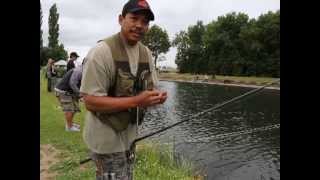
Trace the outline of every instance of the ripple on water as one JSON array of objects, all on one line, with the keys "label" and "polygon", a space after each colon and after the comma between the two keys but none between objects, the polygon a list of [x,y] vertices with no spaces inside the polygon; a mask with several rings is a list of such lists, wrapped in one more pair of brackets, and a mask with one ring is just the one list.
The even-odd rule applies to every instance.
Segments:
[{"label": "ripple on water", "polygon": [[[221,110],[207,113],[182,124],[172,129],[155,136],[152,138],[161,141],[171,141],[175,137],[176,145],[176,151],[183,154],[193,160],[198,166],[198,168],[205,168],[208,174],[208,179],[222,180],[233,179],[243,179],[247,180],[264,179],[280,179],[280,134],[279,128],[277,129],[255,131],[249,132],[253,129],[280,123],[280,99],[278,91],[262,91],[261,93],[234,104],[228,106]],[[152,112],[147,114],[145,122],[140,129],[142,134],[151,132],[185,119],[216,104],[251,90],[250,88],[232,87],[225,88],[224,86],[206,85],[187,83],[179,83],[160,81],[161,89],[167,89],[169,98],[166,103],[152,110]],[[240,131],[248,132],[250,133],[236,133]],[[226,136],[218,136],[222,134],[226,134]]]}]

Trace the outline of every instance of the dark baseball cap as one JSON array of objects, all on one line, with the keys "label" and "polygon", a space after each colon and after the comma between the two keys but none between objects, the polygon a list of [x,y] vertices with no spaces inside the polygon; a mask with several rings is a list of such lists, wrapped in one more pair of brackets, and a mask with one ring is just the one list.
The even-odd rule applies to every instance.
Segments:
[{"label": "dark baseball cap", "polygon": [[79,55],[75,52],[71,52],[70,55],[70,57],[74,56],[75,57],[79,57]]},{"label": "dark baseball cap", "polygon": [[148,19],[153,21],[154,19],[154,15],[149,5],[146,0],[129,0],[124,6],[122,11],[122,15],[124,16],[128,13],[133,13],[139,11],[145,11],[147,13],[148,17]]}]

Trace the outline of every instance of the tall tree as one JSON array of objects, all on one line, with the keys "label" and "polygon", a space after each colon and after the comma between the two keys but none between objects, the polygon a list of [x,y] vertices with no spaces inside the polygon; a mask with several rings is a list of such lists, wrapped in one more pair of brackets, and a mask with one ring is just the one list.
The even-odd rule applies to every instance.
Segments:
[{"label": "tall tree", "polygon": [[233,12],[223,16],[219,16],[217,20],[209,24],[204,39],[206,50],[206,55],[210,61],[216,61],[214,62],[209,62],[209,63],[217,74],[228,75],[237,75],[241,72],[241,68],[239,67],[243,60],[241,56],[241,50],[242,48],[239,44],[239,34],[241,31],[241,29],[247,25],[249,19],[247,15],[243,13],[237,13]]},{"label": "tall tree", "polygon": [[270,75],[274,77],[279,77],[280,75],[280,10],[278,10],[278,11],[274,13],[270,11],[268,13],[260,15],[257,21],[257,26],[261,29],[260,33],[259,40],[264,46],[263,53],[264,57],[263,58],[264,62],[263,63],[263,72],[260,73],[263,75]]},{"label": "tall tree", "polygon": [[196,25],[188,27],[188,31],[180,31],[173,40],[172,45],[177,47],[176,63],[180,72],[185,73],[185,72],[202,74],[202,73],[226,75],[263,76],[280,77],[280,9],[276,13],[269,12],[258,17],[258,19],[249,19],[248,14],[231,12],[223,16],[219,16],[217,20],[213,21],[205,26],[199,21]]},{"label": "tall tree", "polygon": [[169,37],[168,36],[167,31],[156,25],[153,25],[145,35],[142,41],[152,52],[152,54],[154,58],[154,64],[156,68],[157,66],[157,60],[160,54],[168,52],[170,45]]},{"label": "tall tree", "polygon": [[42,19],[43,15],[42,15],[41,0],[40,3],[40,68],[42,64],[43,66],[43,59],[44,61],[43,54],[43,41],[42,34],[43,36],[42,25]]},{"label": "tall tree", "polygon": [[58,25],[59,16],[56,4],[53,4],[50,9],[48,25],[49,27],[48,47],[44,53],[47,56],[55,60],[64,59],[65,61],[68,57],[68,54],[66,50],[65,51],[63,43],[59,44],[59,23]]},{"label": "tall tree", "polygon": [[206,61],[203,57],[204,48],[203,43],[203,37],[205,30],[205,26],[204,26],[202,21],[198,21],[196,25],[190,26],[188,27],[188,31],[186,32],[182,31],[178,34],[176,36],[172,44],[177,47],[178,51],[176,57],[176,63],[178,66],[180,72],[199,73],[201,73],[200,74],[204,72],[206,68]]},{"label": "tall tree", "polygon": [[43,36],[42,25],[42,19],[43,15],[42,14],[41,1],[40,2],[40,52],[42,50],[43,46],[43,41],[42,34]]},{"label": "tall tree", "polygon": [[40,60],[40,66],[44,66],[46,65],[49,58],[51,58],[50,53],[50,49],[48,47],[44,46],[41,51]]},{"label": "tall tree", "polygon": [[257,19],[252,19],[247,27],[243,28],[239,36],[242,42],[241,43],[243,47],[243,56],[246,60],[245,67],[246,71],[245,75],[266,76],[280,77],[280,11],[275,12],[277,13],[270,12],[260,15]]},{"label": "tall tree", "polygon": [[68,52],[64,49],[64,45],[62,44],[61,44],[56,48],[54,49],[52,53],[52,57],[55,57],[56,59],[57,60],[61,59],[66,60],[68,57]]},{"label": "tall tree", "polygon": [[48,47],[51,48],[55,48],[59,46],[59,40],[58,42],[59,34],[59,26],[58,22],[59,18],[59,15],[57,11],[57,7],[56,4],[53,4],[50,9],[49,19],[48,23],[49,27],[49,34],[48,41],[49,39]]},{"label": "tall tree", "polygon": [[188,35],[185,31],[181,31],[177,34],[176,34],[174,39],[172,42],[172,46],[177,47],[177,52],[175,62],[177,64],[179,71],[179,72],[184,73],[188,72],[188,63],[189,59],[188,50],[190,46],[190,40]]},{"label": "tall tree", "polygon": [[190,43],[188,50],[189,58],[189,72],[194,73],[202,73],[206,65],[205,59],[203,57],[204,48],[203,43],[203,37],[205,30],[205,26],[204,26],[202,21],[198,21],[196,25],[188,27],[189,44]]}]

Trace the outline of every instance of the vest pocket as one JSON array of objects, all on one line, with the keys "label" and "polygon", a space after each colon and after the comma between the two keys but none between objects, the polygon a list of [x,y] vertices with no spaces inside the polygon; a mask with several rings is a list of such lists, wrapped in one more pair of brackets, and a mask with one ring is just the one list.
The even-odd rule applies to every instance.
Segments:
[{"label": "vest pocket", "polygon": [[127,129],[130,122],[131,114],[127,111],[121,111],[123,112],[111,113],[96,113],[97,116],[102,123],[104,123],[109,126],[114,130],[117,132],[120,132]]},{"label": "vest pocket", "polygon": [[118,70],[116,84],[116,88],[115,92],[116,96],[133,96],[134,79],[130,73],[129,72],[125,72],[123,71],[119,68]]},{"label": "vest pocket", "polygon": [[152,78],[152,73],[149,71],[144,71],[141,78],[142,78],[143,84],[143,90],[152,90],[154,88],[154,84]]}]

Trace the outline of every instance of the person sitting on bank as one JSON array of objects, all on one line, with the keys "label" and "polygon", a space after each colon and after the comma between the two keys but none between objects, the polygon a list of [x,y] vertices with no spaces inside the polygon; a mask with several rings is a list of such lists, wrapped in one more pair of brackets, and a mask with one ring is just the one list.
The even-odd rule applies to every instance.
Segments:
[{"label": "person sitting on bank", "polygon": [[81,84],[83,64],[73,69],[72,69],[65,74],[60,82],[55,86],[56,95],[59,101],[64,113],[66,122],[66,131],[80,131],[80,125],[73,123],[73,118],[75,114],[75,113],[80,112],[79,104],[80,94],[79,92]]}]

